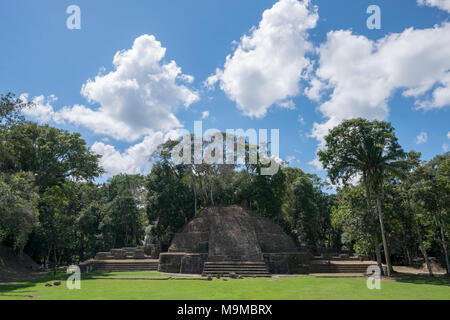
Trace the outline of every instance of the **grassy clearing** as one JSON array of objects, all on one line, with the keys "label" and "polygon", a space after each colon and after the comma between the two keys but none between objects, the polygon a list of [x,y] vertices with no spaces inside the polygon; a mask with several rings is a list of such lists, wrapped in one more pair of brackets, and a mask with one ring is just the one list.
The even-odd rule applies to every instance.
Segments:
[{"label": "grassy clearing", "polygon": [[[227,299],[250,300],[275,300],[279,299],[294,300],[308,300],[317,299],[346,300],[399,299],[403,300],[416,299],[429,299],[450,300],[450,278],[407,277],[393,281],[382,281],[382,290],[367,290],[365,278],[315,278],[310,276],[232,280],[214,279],[213,281],[193,280],[140,280],[92,279],[82,275],[82,290],[69,290],[65,284],[66,274],[58,273],[55,279],[51,273],[37,280],[0,285],[0,300],[11,299],[78,300],[109,300],[113,299],[138,300],[183,300],[187,299],[202,300]],[[90,276],[128,277],[163,278],[168,276],[157,272],[127,272],[125,273],[94,274]],[[57,287],[43,287],[47,283],[51,283],[56,280],[62,280],[62,285]],[[34,296],[29,299],[25,296]]]}]

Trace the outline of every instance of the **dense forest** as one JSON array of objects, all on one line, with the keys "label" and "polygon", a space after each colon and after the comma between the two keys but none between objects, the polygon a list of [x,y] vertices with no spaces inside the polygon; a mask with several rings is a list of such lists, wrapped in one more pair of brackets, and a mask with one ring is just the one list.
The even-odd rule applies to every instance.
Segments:
[{"label": "dense forest", "polygon": [[[151,243],[160,244],[162,249],[166,249],[173,235],[205,207],[238,204],[274,220],[302,247],[317,247],[341,250],[346,249],[376,259],[379,263],[412,265],[417,258],[429,263],[429,257],[435,257],[449,271],[448,242],[450,231],[450,153],[438,155],[430,161],[421,161],[421,154],[413,151],[405,152],[400,146],[390,123],[357,119],[346,121],[331,131],[326,139],[326,147],[317,154],[330,178],[326,181],[285,164],[274,176],[260,175],[261,165],[176,165],[171,159],[171,152],[179,141],[169,141],[162,145],[154,158],[150,159],[154,164],[148,176],[119,174],[100,184],[95,182],[104,173],[99,164],[99,156],[91,152],[79,134],[27,121],[20,111],[29,106],[11,94],[1,95],[0,108],[0,243],[13,248],[20,254],[25,252],[37,261],[60,265],[75,263],[91,258],[99,251]],[[335,193],[328,190],[331,183],[338,186]]]}]

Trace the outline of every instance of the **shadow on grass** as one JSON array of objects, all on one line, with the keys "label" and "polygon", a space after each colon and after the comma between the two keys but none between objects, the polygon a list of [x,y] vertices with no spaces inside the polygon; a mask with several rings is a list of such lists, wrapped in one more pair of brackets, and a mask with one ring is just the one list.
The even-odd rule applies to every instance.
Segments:
[{"label": "shadow on grass", "polygon": [[448,275],[441,275],[430,277],[432,276],[422,275],[399,275],[394,278],[394,280],[398,282],[402,282],[414,284],[425,284],[429,285],[448,286],[450,287],[450,276]]},{"label": "shadow on grass", "polygon": [[[62,269],[57,271],[56,276],[52,270],[43,276],[34,279],[17,282],[12,282],[8,283],[0,284],[0,296],[16,296],[6,294],[16,290],[20,290],[29,288],[34,287],[37,285],[44,285],[47,283],[53,284],[52,283],[57,281],[61,281],[61,285],[65,285],[65,281],[67,280],[70,275],[66,273],[66,269]],[[89,274],[82,274],[82,280],[91,280],[91,278],[95,276],[107,277],[112,275],[108,273],[91,273]]]},{"label": "shadow on grass", "polygon": [[63,281],[67,280],[68,275],[66,274],[65,270],[58,270],[55,276],[53,272],[49,272],[45,275],[31,280],[27,280],[19,282],[13,282],[2,284],[0,284],[0,296],[17,296],[15,295],[10,295],[4,294],[13,291],[33,287],[39,284],[50,283],[57,281]]},{"label": "shadow on grass", "polygon": [[[70,275],[66,273],[66,269],[59,269],[55,275],[53,271],[49,272],[43,276],[30,280],[0,284],[0,296],[18,296],[15,294],[7,294],[18,290],[22,290],[40,285],[44,286],[47,283],[51,284],[56,281],[61,281],[61,285],[67,285],[65,283]],[[119,276],[117,273],[106,273],[94,272],[92,273],[84,273],[80,276],[82,281],[97,280],[96,277],[101,277],[106,279],[109,277],[112,279]],[[163,278],[163,276],[158,274],[154,274],[146,275],[139,274],[138,277],[146,277],[150,276],[154,278]],[[123,277],[133,277],[133,274],[128,274]]]}]

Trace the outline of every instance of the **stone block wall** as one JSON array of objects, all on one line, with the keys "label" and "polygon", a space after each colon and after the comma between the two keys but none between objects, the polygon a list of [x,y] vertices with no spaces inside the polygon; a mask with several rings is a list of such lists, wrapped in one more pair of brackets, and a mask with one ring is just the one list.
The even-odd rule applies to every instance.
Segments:
[{"label": "stone block wall", "polygon": [[207,254],[187,254],[182,257],[181,262],[180,272],[183,274],[202,274],[205,261],[207,260],[208,256]]},{"label": "stone block wall", "polygon": [[170,253],[161,253],[159,257],[160,261],[159,262],[159,270],[160,272],[173,273],[180,273],[181,269],[182,261],[183,257],[187,254],[183,253],[172,253],[168,252]]},{"label": "stone block wall", "polygon": [[269,272],[273,274],[308,274],[310,271],[310,255],[307,253],[302,253],[268,253],[264,254],[264,260],[269,268]]}]

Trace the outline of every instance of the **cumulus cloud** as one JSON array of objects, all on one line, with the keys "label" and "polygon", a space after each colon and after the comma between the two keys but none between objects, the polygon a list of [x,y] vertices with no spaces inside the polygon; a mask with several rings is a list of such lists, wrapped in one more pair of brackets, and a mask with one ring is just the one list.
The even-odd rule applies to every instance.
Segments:
[{"label": "cumulus cloud", "polygon": [[[81,92],[90,102],[99,104],[100,108],[94,112],[91,116],[103,117],[121,124],[128,129],[124,133],[119,126],[113,137],[128,140],[135,140],[135,136],[143,136],[151,130],[168,130],[182,126],[174,114],[181,104],[186,107],[199,100],[199,95],[180,82],[189,83],[193,82],[193,76],[183,75],[175,60],[164,64],[166,49],[151,35],[143,35],[136,39],[131,49],[117,52],[113,60],[115,70],[105,75],[96,76],[94,80],[87,81],[83,86]],[[85,116],[89,111],[84,108],[66,110],[66,118],[73,119],[78,123],[95,130],[102,130],[109,133],[111,129],[105,128],[99,129],[88,121]],[[135,134],[130,138],[129,131]],[[68,114],[75,113],[73,117]]]},{"label": "cumulus cloud", "polygon": [[201,119],[202,117],[202,119],[206,119],[210,116],[210,112],[209,111],[205,111],[203,112],[202,113]]},{"label": "cumulus cloud", "polygon": [[[58,99],[53,95],[48,97],[38,96],[31,99],[35,106],[24,111],[24,114],[41,122],[54,122],[60,124],[67,123],[84,126],[97,134],[109,136],[117,140],[133,142],[143,138],[141,142],[135,144],[122,152],[106,142],[95,142],[91,149],[102,156],[100,163],[106,170],[108,176],[120,173],[148,173],[151,167],[150,157],[160,144],[170,138],[177,138],[178,134],[176,129],[182,126],[175,114],[180,107],[188,107],[199,99],[198,93],[187,86],[195,81],[192,76],[183,74],[175,61],[167,62],[163,61],[167,50],[151,35],[143,35],[136,39],[131,49],[117,52],[114,57],[113,62],[114,70],[106,74],[100,74],[89,80],[82,86],[81,93],[89,102],[98,106],[92,108],[80,104],[64,107],[56,110],[52,104]],[[24,94],[20,97],[25,101],[29,100],[29,94]]]},{"label": "cumulus cloud", "polygon": [[317,8],[310,5],[308,0],[301,1],[295,0],[279,0],[272,8],[265,11],[258,27],[253,27],[248,35],[244,35],[240,40],[234,52],[227,57],[223,69],[217,69],[216,73],[205,81],[205,87],[213,88],[216,83],[220,83],[220,87],[231,100],[235,101],[238,107],[245,116],[260,118],[265,116],[268,109],[273,105],[292,108],[292,102],[287,101],[289,97],[293,97],[299,94],[299,81],[311,68],[311,61],[304,55],[314,48],[308,40],[308,30],[315,27],[318,19]]},{"label": "cumulus cloud", "polygon": [[328,33],[326,42],[322,44],[318,50],[319,56],[319,61],[314,80],[308,89],[313,98],[324,98],[324,102],[319,107],[326,121],[322,123],[315,123],[311,134],[322,143],[329,130],[344,120],[357,117],[382,120],[387,119],[389,114],[388,100],[396,90],[402,90],[403,96],[414,98],[417,108],[426,110],[450,106],[450,43],[447,38],[450,33],[450,22],[443,25],[428,29],[418,30],[410,28],[399,34],[390,34],[375,42],[363,36],[354,35],[351,31],[332,31]]},{"label": "cumulus cloud", "polygon": [[100,160],[100,164],[107,172],[106,176],[111,176],[122,173],[133,174],[147,174],[150,172],[152,165],[152,157],[157,150],[159,145],[170,139],[177,139],[179,136],[179,131],[173,130],[166,133],[159,131],[154,132],[145,137],[142,142],[136,144],[121,152],[111,145],[100,142],[96,142],[92,145],[91,150],[96,153],[102,156]]},{"label": "cumulus cloud", "polygon": [[39,108],[29,110],[29,115],[47,121],[53,120],[58,123],[66,122],[86,127],[96,133],[110,136],[115,139],[132,142],[157,130],[166,131],[181,127],[181,124],[175,115],[177,109],[181,106],[187,107],[200,99],[198,93],[188,88],[186,84],[193,83],[194,77],[182,73],[181,68],[173,61],[167,63],[163,61],[167,50],[151,35],[143,35],[136,39],[131,49],[117,52],[113,60],[114,70],[107,74],[96,76],[94,80],[89,80],[82,86],[81,93],[89,102],[98,104],[98,108],[92,108],[81,105],[65,107],[57,111],[42,96],[34,98]]},{"label": "cumulus cloud", "polygon": [[33,104],[32,106],[23,110],[23,114],[27,116],[36,120],[41,123],[46,123],[50,122],[53,118],[55,113],[53,107],[53,103],[59,99],[53,94],[47,97],[43,95],[37,96],[29,100],[29,94],[25,93],[21,94],[19,98],[25,103],[32,102]]},{"label": "cumulus cloud", "polygon": [[450,13],[450,0],[417,0],[417,3],[420,5],[425,6],[436,7],[442,10],[444,10]]},{"label": "cumulus cloud", "polygon": [[423,144],[427,142],[428,140],[428,134],[425,132],[421,132],[416,138],[416,144]]},{"label": "cumulus cloud", "polygon": [[447,138],[450,139],[450,130],[447,134]]}]

